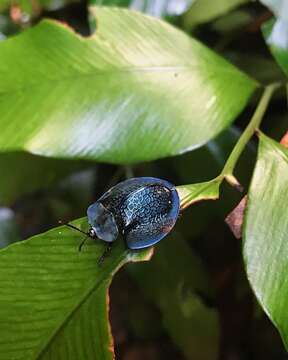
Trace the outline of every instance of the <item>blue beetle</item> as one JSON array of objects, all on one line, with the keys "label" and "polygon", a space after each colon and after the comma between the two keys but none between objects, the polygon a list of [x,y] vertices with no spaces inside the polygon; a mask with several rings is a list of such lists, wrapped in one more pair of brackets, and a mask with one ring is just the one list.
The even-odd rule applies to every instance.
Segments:
[{"label": "blue beetle", "polygon": [[[94,203],[88,207],[87,211],[88,221],[91,227],[86,235],[94,239],[98,238],[108,243],[108,247],[99,261],[101,262],[110,250],[113,242],[118,238],[119,234],[122,235],[129,249],[143,249],[154,245],[167,235],[174,226],[178,216],[180,207],[179,197],[176,189],[170,182],[158,178],[148,177],[138,177],[129,179],[118,184],[113,187],[105,193]],[[80,250],[81,248],[84,242],[80,246]]]}]

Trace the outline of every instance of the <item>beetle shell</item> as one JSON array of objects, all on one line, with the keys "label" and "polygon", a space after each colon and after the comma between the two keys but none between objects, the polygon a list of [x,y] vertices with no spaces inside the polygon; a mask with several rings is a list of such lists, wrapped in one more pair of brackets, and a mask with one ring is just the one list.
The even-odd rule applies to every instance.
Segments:
[{"label": "beetle shell", "polygon": [[113,187],[93,204],[89,206],[87,213],[89,223],[99,238],[107,242],[111,242],[115,241],[119,233],[122,234],[129,249],[139,249],[148,247],[154,245],[169,233],[175,224],[179,213],[180,205],[179,197],[176,189],[172,184],[167,181],[156,178],[148,177],[139,177],[130,179],[122,182]]}]

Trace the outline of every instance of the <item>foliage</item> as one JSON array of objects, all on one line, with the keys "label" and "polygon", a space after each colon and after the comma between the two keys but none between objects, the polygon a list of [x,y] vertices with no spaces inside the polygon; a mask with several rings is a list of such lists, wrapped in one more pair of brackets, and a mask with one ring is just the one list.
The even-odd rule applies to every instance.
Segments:
[{"label": "foliage", "polygon": [[[2,344],[0,352],[1,358],[18,358],[24,355],[26,359],[45,358],[78,359],[78,353],[86,353],[88,358],[99,357],[103,359],[112,359],[111,349],[112,343],[107,316],[107,289],[116,270],[126,262],[130,261],[147,260],[151,255],[151,249],[140,251],[129,252],[120,241],[113,248],[113,254],[100,267],[98,261],[105,247],[99,243],[94,244],[90,242],[83,252],[79,253],[77,244],[83,240],[83,235],[76,232],[65,226],[62,226],[13,245],[1,251],[0,281],[5,289],[0,296],[1,305],[0,320],[2,332]],[[87,223],[85,218],[73,222],[74,226],[87,231]],[[92,326],[89,338],[85,329]],[[89,324],[91,317],[95,319],[93,323]],[[26,337],[27,332],[30,336]]]},{"label": "foliage", "polygon": [[[152,19],[141,14],[114,8],[98,8],[93,10],[97,17],[97,33],[88,39],[81,38],[65,27],[50,21],[46,21],[16,37],[0,43],[1,60],[0,71],[2,80],[0,87],[1,98],[0,113],[4,137],[0,139],[0,147],[5,151],[25,150],[34,154],[64,158],[82,158],[122,164],[151,160],[181,153],[205,143],[229,125],[233,119],[243,108],[256,86],[255,82],[200,44],[183,33],[159,20]],[[13,136],[19,127],[18,120],[22,125],[17,137]],[[177,117],[178,126],[175,132],[174,122]],[[190,94],[197,93],[194,101]],[[227,82],[232,75],[235,81]],[[178,100],[176,104],[172,100],[177,96]]]},{"label": "foliage", "polygon": [[[263,6],[247,0],[187,1],[90,1],[90,17],[81,22],[78,11],[89,13],[85,2],[59,2],[56,11],[52,1],[0,1],[0,9],[11,9],[0,17],[0,35],[7,38],[0,41],[0,161],[1,169],[0,192],[0,304],[0,359],[113,359],[115,355],[110,318],[117,351],[122,359],[121,339],[114,327],[113,303],[118,307],[128,282],[135,287],[125,295],[128,306],[124,315],[133,339],[142,337],[167,346],[171,353],[157,357],[208,360],[237,356],[245,358],[241,347],[232,348],[237,335],[222,344],[219,339],[229,339],[230,329],[225,328],[231,306],[233,319],[239,316],[247,328],[264,317],[261,311],[239,309],[239,301],[253,301],[247,279],[261,307],[281,334],[284,344],[288,349],[286,268],[288,251],[285,241],[287,230],[287,136],[277,142],[287,131],[287,117],[288,31],[285,1],[261,0]],[[97,262],[105,248],[104,242],[88,240],[80,253],[77,248],[85,235],[64,226],[55,226],[58,219],[80,218],[72,222],[85,233],[88,229],[87,219],[82,217],[87,206],[117,182],[134,174],[138,176],[156,176],[169,179],[175,184],[181,200],[181,217],[172,233],[159,246],[153,258],[153,249],[130,252],[121,239],[117,240],[110,255],[101,265]],[[240,247],[238,242],[219,225],[246,192],[248,201],[229,218],[229,224],[243,239],[245,276],[241,272]],[[263,352],[249,344],[256,359],[285,357],[283,347],[265,341],[263,333],[258,331],[255,343],[261,341]],[[82,35],[96,30],[85,38],[63,22],[42,18],[42,11],[73,24]],[[241,329],[239,344],[246,343],[251,330]],[[259,138],[258,154],[254,164],[254,151],[258,144],[252,138],[256,132]],[[112,311],[109,318],[109,287],[114,277],[111,291]],[[264,22],[270,14],[264,6],[269,7],[276,17]],[[114,297],[113,286],[119,281],[120,290]],[[157,312],[149,321],[147,309]],[[229,246],[236,250],[238,257],[229,253]],[[273,338],[270,325],[266,325],[269,338]],[[114,276],[124,264],[126,270]],[[144,316],[136,312],[145,307]],[[143,264],[125,264],[146,260]],[[232,330],[239,327],[235,319]],[[124,281],[117,280],[121,273]]]},{"label": "foliage", "polygon": [[[1,358],[18,358],[23,357],[27,359],[42,358],[40,359],[59,358],[66,359],[79,358],[79,353],[85,353],[88,358],[112,359],[112,341],[108,325],[107,312],[107,290],[113,274],[125,261],[136,259],[145,259],[150,252],[129,255],[120,242],[115,248],[113,257],[100,268],[97,261],[103,250],[103,246],[88,245],[83,253],[79,253],[77,249],[77,240],[81,240],[81,236],[65,227],[59,227],[48,232],[31,238],[27,241],[17,243],[2,251],[0,277],[4,289],[1,293],[1,312],[0,316],[2,345],[0,350]],[[91,332],[89,338],[84,330],[89,325]],[[81,226],[85,221],[78,220],[74,225]],[[92,316],[97,321],[89,323]]]},{"label": "foliage", "polygon": [[287,347],[288,344],[288,331],[286,318],[287,300],[286,272],[287,266],[287,245],[286,241],[287,227],[287,222],[286,205],[287,201],[288,161],[288,150],[271,139],[260,133],[260,143],[258,156],[253,176],[248,195],[248,205],[245,218],[244,235],[244,253],[247,269],[248,278],[259,301],[270,317],[279,329]]}]

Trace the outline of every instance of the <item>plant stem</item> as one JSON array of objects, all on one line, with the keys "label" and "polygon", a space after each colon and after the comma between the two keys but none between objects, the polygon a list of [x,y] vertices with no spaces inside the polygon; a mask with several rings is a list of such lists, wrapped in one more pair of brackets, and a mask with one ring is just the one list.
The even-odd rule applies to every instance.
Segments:
[{"label": "plant stem", "polygon": [[265,89],[256,109],[248,125],[244,131],[236,144],[227,160],[221,173],[218,178],[225,178],[231,185],[236,186],[240,185],[237,180],[233,174],[233,172],[238,160],[242,153],[245,147],[255,132],[259,127],[274,91],[280,86],[277,82],[272,84],[268,85]]}]

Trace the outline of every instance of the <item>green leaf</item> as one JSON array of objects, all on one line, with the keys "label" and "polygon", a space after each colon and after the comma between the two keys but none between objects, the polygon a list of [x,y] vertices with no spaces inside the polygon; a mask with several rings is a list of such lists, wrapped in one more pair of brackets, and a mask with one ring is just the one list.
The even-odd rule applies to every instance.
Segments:
[{"label": "green leaf", "polygon": [[[118,240],[110,255],[100,267],[97,262],[104,249],[104,242],[88,240],[81,253],[78,249],[78,245],[83,238],[81,234],[66,227],[58,227],[47,232],[33,237],[28,240],[16,243],[0,251],[0,282],[1,286],[0,301],[0,332],[1,338],[0,359],[57,359],[66,360],[93,359],[113,359],[112,340],[109,327],[107,307],[108,300],[107,289],[116,270],[126,262],[132,260],[146,260],[151,254],[151,250],[129,253],[124,247],[124,243]],[[75,226],[87,229],[87,219],[80,219],[74,222]]]},{"label": "green leaf", "polygon": [[192,4],[190,8],[187,12],[183,17],[184,25],[186,29],[191,29],[198,25],[211,21],[220,16],[225,14],[241,5],[250,1],[251,0],[213,0],[215,1],[207,0],[195,0]]},{"label": "green leaf", "polygon": [[174,232],[174,234],[159,244],[151,261],[146,264],[139,264],[136,266],[128,266],[129,272],[136,281],[146,297],[160,309],[162,316],[163,325],[170,336],[175,343],[183,353],[187,359],[208,360],[214,360],[218,358],[219,336],[219,318],[216,310],[212,308],[208,308],[202,301],[199,293],[204,294],[211,293],[208,277],[200,260],[194,255],[186,241]]},{"label": "green leaf", "polygon": [[203,200],[215,200],[219,198],[219,187],[223,179],[216,179],[206,182],[195,184],[191,184],[187,185],[177,186],[177,190],[179,194],[181,205],[181,209],[184,209],[196,202]]},{"label": "green leaf", "polygon": [[180,31],[162,21],[126,9],[100,8],[93,9],[97,16],[98,29],[95,35],[87,39],[78,36],[65,26],[52,21],[45,21],[18,36],[0,42],[0,109],[1,127],[0,151],[26,150],[31,153],[62,158],[82,158],[122,164],[151,160],[188,151],[204,144],[229,125],[243,108],[256,87],[256,83],[201,44]]},{"label": "green leaf", "polygon": [[262,28],[264,37],[268,46],[269,46],[271,52],[278,63],[284,72],[288,75],[288,20],[280,18],[279,19],[270,21],[264,24]]},{"label": "green leaf", "polygon": [[288,265],[288,249],[287,236],[288,230],[287,213],[288,193],[287,189],[288,179],[288,150],[265,135],[260,134],[260,144],[257,161],[248,196],[248,205],[244,221],[244,257],[246,265],[248,278],[259,302],[272,321],[279,330],[286,345],[288,348],[288,323],[287,319],[288,297],[287,269]]},{"label": "green leaf", "polygon": [[[95,164],[89,162],[52,159],[21,152],[19,153],[6,153],[0,154],[0,167],[2,170],[0,180],[0,204],[5,205],[10,205],[22,196],[38,190],[43,190],[51,187],[56,184],[61,180],[77,171],[86,169],[91,167],[95,168]],[[181,183],[197,183],[204,178],[212,178],[220,172],[233,147],[240,135],[239,130],[232,126],[206,145],[195,151],[168,160],[169,164],[181,179]],[[254,152],[249,148],[243,161],[244,165],[239,178],[244,186],[249,179],[251,170],[254,166]],[[154,171],[159,168],[158,163],[149,163],[145,169],[146,173],[150,173],[157,177],[164,176],[159,172]],[[83,191],[77,192],[76,189],[71,191],[82,198],[83,205],[85,202],[85,196],[83,199]],[[191,168],[197,168],[197,171],[191,172]],[[57,214],[61,218],[63,214]],[[190,164],[188,169],[187,163]],[[79,204],[77,204],[78,209],[79,211]],[[247,165],[251,163],[250,167]]]}]

